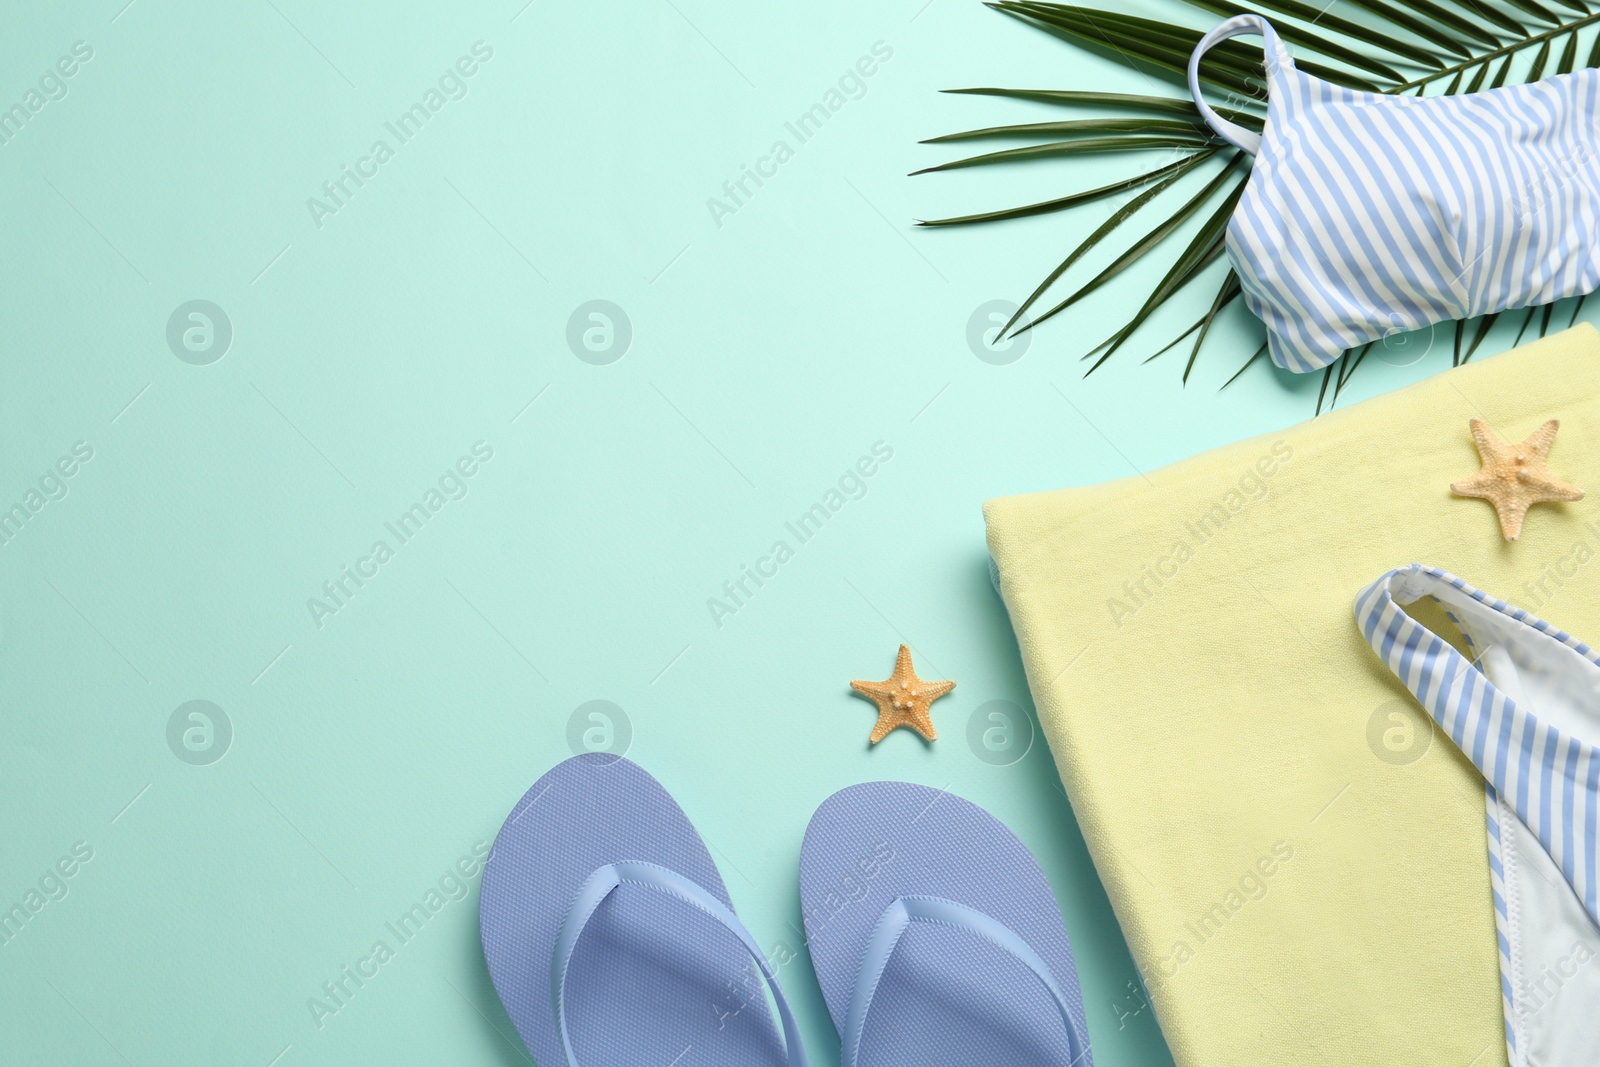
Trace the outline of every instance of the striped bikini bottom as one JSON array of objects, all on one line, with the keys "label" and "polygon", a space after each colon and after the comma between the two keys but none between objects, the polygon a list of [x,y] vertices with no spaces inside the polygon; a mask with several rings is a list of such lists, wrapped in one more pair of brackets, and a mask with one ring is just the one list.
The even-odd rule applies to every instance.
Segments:
[{"label": "striped bikini bottom", "polygon": [[[1373,650],[1431,716],[1435,732],[1442,731],[1484,775],[1488,818],[1488,856],[1498,928],[1507,1045],[1511,1067],[1589,1067],[1600,1044],[1600,829],[1600,653],[1525,611],[1484,594],[1443,570],[1415,565],[1391,571],[1363,590],[1356,602],[1356,619]],[[1397,711],[1393,729],[1404,732],[1413,726]]]}]

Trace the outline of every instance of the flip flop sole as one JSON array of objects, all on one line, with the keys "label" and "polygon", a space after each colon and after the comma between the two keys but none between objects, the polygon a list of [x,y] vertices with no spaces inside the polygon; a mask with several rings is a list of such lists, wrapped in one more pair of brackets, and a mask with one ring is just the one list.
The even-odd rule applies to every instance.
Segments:
[{"label": "flip flop sole", "polygon": [[[564,1067],[566,1061],[552,1012],[551,959],[556,937],[576,891],[596,868],[627,859],[661,865],[696,883],[731,910],[731,902],[714,861],[693,825],[660,783],[631,761],[594,753],[563,761],[532,786],[510,813],[485,864],[480,897],[480,929],[486,964],[500,998],[529,1051],[541,1067]],[[753,961],[735,936],[701,911],[649,890],[623,884],[599,905],[576,945],[566,980],[567,1027],[580,1065],[677,1063],[679,1067],[741,1067],[786,1064],[786,1057]]]},{"label": "flip flop sole", "polygon": [[[1032,854],[1004,825],[975,804],[941,791],[908,783],[874,782],[843,789],[822,803],[807,828],[801,855],[801,896],[811,960],[834,1024],[842,1034],[862,952],[884,908],[898,896],[937,896],[979,910],[1016,933],[1049,967],[1080,1034],[1088,1035],[1073,955],[1054,894]],[[1039,978],[1016,958],[983,939],[937,925],[914,924],[899,941],[878,984],[862,1040],[859,1062],[872,1067],[1025,1067],[1069,1064],[1073,1057],[1061,1015]],[[1072,1067],[1092,1067],[1087,1051]]]}]

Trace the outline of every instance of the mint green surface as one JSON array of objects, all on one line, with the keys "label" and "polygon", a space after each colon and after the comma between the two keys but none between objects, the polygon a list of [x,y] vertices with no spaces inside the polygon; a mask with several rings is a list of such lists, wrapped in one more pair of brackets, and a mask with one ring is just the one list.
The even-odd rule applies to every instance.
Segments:
[{"label": "mint green surface", "polygon": [[[1171,1062],[1042,741],[1009,767],[982,760],[968,721],[992,700],[1031,709],[1012,634],[987,577],[979,503],[990,496],[1114,479],[1310,416],[1319,383],[1256,367],[1218,393],[1260,338],[1241,310],[1226,319],[1186,388],[1177,351],[1147,366],[1153,331],[1085,381],[1077,355],[1119,324],[1161,263],[1041,329],[1022,359],[994,366],[968,348],[968,317],[988,300],[1018,298],[1115,204],[997,227],[919,232],[909,220],[1041,200],[1159,159],[904,175],[956,153],[914,142],[960,128],[1049,117],[1047,108],[935,92],[964,84],[1152,91],[1145,75],[1079,52],[964,0],[756,5],[700,0],[469,2],[417,10],[279,0],[6,5],[0,17],[0,107],[23,106],[0,149],[5,264],[0,509],[20,505],[0,547],[0,909],[18,905],[0,948],[0,1061],[86,1064],[527,1063],[481,963],[475,861],[517,798],[546,768],[608,732],[579,705],[610,700],[626,714],[630,754],[672,789],[717,856],[740,914],[764,944],[800,946],[796,860],[808,815],[839,787],[892,777],[949,789],[988,808],[1026,840],[1053,881],[1078,957],[1096,1061],[1104,1067]],[[924,676],[960,682],[935,708],[937,744],[901,730],[869,750],[873,711],[846,683],[887,676],[903,640]],[[596,298],[625,310],[632,343],[609,365],[576,358],[568,317]],[[1405,367],[1429,342],[1413,336],[1370,357],[1342,403],[1448,366],[1447,343]],[[837,1044],[803,951],[781,972],[819,1064],[837,1062]],[[227,351],[196,351],[168,346],[167,319],[189,300],[213,301],[232,327]],[[892,452],[804,544],[787,529],[878,444]],[[471,69],[404,143],[387,128],[461,59]],[[877,48],[880,57],[805,142],[787,128]],[[707,203],[758,163],[772,175],[730,212]],[[756,565],[773,573],[718,618],[707,603]],[[169,743],[169,718],[196,699],[222,709],[232,736],[184,711]],[[1211,295],[1196,289],[1165,310],[1168,328],[1191,322]],[[357,166],[335,212],[306,203]],[[404,540],[387,527],[420,502],[428,519]],[[404,942],[389,927],[419,903],[429,918]],[[370,575],[333,601],[322,589],[359,566]]]}]

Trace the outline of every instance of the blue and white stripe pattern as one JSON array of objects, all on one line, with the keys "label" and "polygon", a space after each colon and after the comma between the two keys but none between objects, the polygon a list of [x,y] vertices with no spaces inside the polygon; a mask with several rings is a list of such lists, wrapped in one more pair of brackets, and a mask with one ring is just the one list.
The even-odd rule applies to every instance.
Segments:
[{"label": "blue and white stripe pattern", "polygon": [[1485,786],[1490,874],[1495,914],[1500,967],[1502,1005],[1507,1045],[1511,1064],[1520,1063],[1517,1051],[1510,938],[1512,934],[1507,904],[1508,891],[1502,856],[1502,832],[1499,814],[1499,800],[1493,786],[1486,782]]},{"label": "blue and white stripe pattern", "polygon": [[1426,595],[1448,606],[1474,601],[1600,668],[1600,657],[1587,645],[1518,608],[1484,594],[1442,570],[1414,564],[1388,573],[1361,592],[1356,604],[1356,618],[1367,641],[1534,834],[1566,878],[1591,919],[1599,922],[1597,863],[1600,851],[1597,817],[1600,813],[1600,755],[1589,740],[1573,736],[1542,720],[1495,687],[1477,666],[1401,609],[1399,601],[1410,603]]},{"label": "blue and white stripe pattern", "polygon": [[[1510,914],[1509,821],[1525,826],[1561,872],[1591,922],[1599,923],[1600,855],[1600,755],[1589,737],[1575,736],[1573,724],[1587,732],[1600,707],[1600,653],[1524,610],[1487,595],[1441,569],[1414,564],[1387,573],[1360,593],[1354,609],[1360,631],[1384,664],[1398,677],[1484,777],[1489,870],[1495,911],[1507,1048],[1511,1064],[1520,1064],[1515,957],[1516,923]],[[1472,661],[1407,613],[1402,606],[1424,598],[1436,601],[1459,630]],[[1527,704],[1536,703],[1523,691],[1525,679],[1536,688],[1544,720],[1503,689],[1512,683]],[[1481,660],[1502,683],[1498,688],[1477,665]]]},{"label": "blue and white stripe pattern", "polygon": [[[1492,896],[1495,912],[1503,1019],[1510,1065],[1521,1067],[1523,1061],[1519,1056],[1515,1013],[1514,974],[1512,945],[1513,925],[1508,904],[1512,894],[1506,867],[1508,850],[1502,838],[1501,802],[1493,786],[1486,778],[1484,782],[1488,856]],[[1485,651],[1474,646],[1473,628],[1464,626],[1455,611],[1444,606],[1444,613],[1460,632],[1468,654],[1478,659]]]},{"label": "blue and white stripe pattern", "polygon": [[[1219,135],[1255,157],[1253,173],[1229,223],[1225,245],[1242,285],[1245,303],[1267,326],[1270,356],[1278,366],[1301,373],[1324,367],[1349,348],[1439,322],[1541,304],[1589,292],[1600,286],[1600,70],[1588,69],[1529,84],[1458,96],[1417,97],[1354,92],[1300,72],[1266,19],[1245,13],[1226,20],[1201,39],[1189,62],[1189,85],[1200,112]],[[1208,49],[1231,37],[1258,34],[1265,39],[1268,103],[1262,136],[1220,118],[1201,97],[1200,59]]]}]

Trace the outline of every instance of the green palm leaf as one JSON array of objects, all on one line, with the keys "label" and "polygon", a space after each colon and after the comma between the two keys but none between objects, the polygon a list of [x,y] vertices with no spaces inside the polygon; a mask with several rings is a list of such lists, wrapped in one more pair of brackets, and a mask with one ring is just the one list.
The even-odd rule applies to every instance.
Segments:
[{"label": "green palm leaf", "polygon": [[1055,142],[993,152],[957,160],[911,172],[912,176],[973,166],[1106,152],[1179,148],[1203,146],[1216,143],[1216,138],[1198,135],[1189,136],[1166,134],[1118,136]]},{"label": "green palm leaf", "polygon": [[[1230,178],[1231,164],[1241,156],[1236,152],[1230,164],[1181,208],[1158,225],[1091,280],[1019,331],[1023,332],[1053,317],[1111,280],[1157,245],[1195,214]],[[1056,277],[1104,233],[1143,206],[1142,197],[1117,214],[1059,267]],[[1028,306],[1042,294],[1042,286],[1030,297]],[[1160,186],[1144,195],[1148,197],[1163,191]],[[1020,308],[1013,323],[1023,312]],[[1231,215],[1232,202],[1228,206]]]},{"label": "green palm leaf", "polygon": [[[1036,142],[923,167],[917,174],[980,166],[1158,150],[1181,153],[1167,164],[1091,189],[1025,205],[925,221],[931,226],[979,223],[1062,211],[1124,193],[1137,193],[1074,247],[1025,300],[1001,334],[1029,331],[1083,300],[1168,244],[1186,223],[1199,219],[1198,228],[1128,319],[1084,356],[1090,373],[1125,345],[1162,304],[1205,272],[1223,255],[1227,222],[1249,176],[1237,153],[1197,191],[1181,196],[1176,187],[1227,145],[1207,127],[1187,93],[1187,64],[1202,31],[1125,13],[1041,0],[985,0],[988,7],[1081,49],[1115,57],[1170,88],[1172,95],[985,87],[946,91],[1047,105],[1078,113],[1062,120],[986,126],[927,139],[930,145],[1005,139]],[[1185,0],[1206,15],[1267,14],[1294,49],[1299,70],[1358,91],[1398,95],[1473,93],[1579,69],[1580,32],[1600,24],[1600,13],[1584,0],[1350,0],[1361,21],[1330,13],[1319,0],[1259,0],[1248,7],[1231,0]],[[1234,105],[1215,109],[1227,120],[1259,132],[1265,98],[1261,49],[1229,40],[1207,53],[1199,72],[1202,83]],[[1193,337],[1182,373],[1186,382],[1218,317],[1243,291],[1231,270],[1222,278],[1204,314],[1157,350],[1152,360]],[[1079,281],[1041,316],[1026,317],[1054,285],[1071,279],[1090,252],[1135,218],[1159,215],[1096,273]],[[1371,348],[1369,344],[1340,358],[1324,376],[1317,407],[1336,402]],[[1490,315],[1457,327],[1451,359],[1465,363],[1477,352],[1499,317]],[[1527,310],[1520,327],[1527,332],[1537,315],[1540,336],[1549,328],[1553,307]],[[1600,67],[1600,32],[1596,32],[1582,64]],[[1227,381],[1232,382],[1266,353],[1265,344]]]},{"label": "green palm leaf", "polygon": [[1208,332],[1221,309],[1242,293],[1242,289],[1236,274],[1230,270],[1210,309],[1202,319],[1200,329],[1185,366],[1182,381],[1187,382]]},{"label": "green palm leaf", "polygon": [[1162,169],[1166,173],[1156,185],[1129,201],[1074,249],[1039,285],[1017,310],[1003,327],[999,336],[1005,336],[1054,282],[1102,239],[1131,217],[1189,170],[1209,156],[1208,152],[1203,154],[1198,153]]},{"label": "green palm leaf", "polygon": [[954,133],[926,139],[919,143],[934,144],[989,138],[1041,136],[1070,136],[1080,134],[1119,134],[1126,133],[1165,134],[1177,137],[1193,137],[1220,143],[1220,139],[1215,136],[1203,122],[1162,119],[1087,119],[988,127]]},{"label": "green palm leaf", "polygon": [[1152,171],[1142,173],[1126,179],[1093,189],[1050,200],[1008,209],[971,215],[931,220],[918,220],[917,224],[923,226],[946,226],[1021,217],[1056,211],[1113,195],[1150,183],[1177,169],[1184,169],[1199,157],[1208,156],[1212,150],[1206,149]]},{"label": "green palm leaf", "polygon": [[1242,181],[1227,196],[1221,206],[1200,230],[1131,320],[1115,334],[1085,355],[1085,360],[1100,351],[1099,357],[1086,373],[1091,373],[1116,352],[1163,301],[1194,279],[1204,268],[1223,254],[1222,234],[1244,187]]},{"label": "green palm leaf", "polygon": [[[1361,42],[1369,47],[1387,51],[1393,56],[1419,66],[1442,67],[1444,62],[1435,52],[1411,44],[1392,35],[1381,34],[1368,27],[1345,20],[1298,0],[1277,0],[1276,6],[1285,13],[1325,31],[1332,31]],[[1196,6],[1229,18],[1250,10],[1229,0],[1188,0]],[[1285,38],[1298,46],[1303,45],[1313,47],[1327,38],[1288,26],[1295,36]],[[1392,74],[1394,81],[1405,80],[1397,74]],[[1464,46],[1458,54],[1469,54]]]},{"label": "green palm leaf", "polygon": [[[1191,116],[1199,116],[1191,100],[1144,95],[1077,91],[1027,90],[984,87],[942,90],[946,94],[1000,96],[1072,107],[1097,106],[1120,110],[1161,112]],[[1253,122],[1259,129],[1261,122],[1259,117],[1247,112],[1218,107],[1214,109],[1224,117],[1236,122]]]}]

